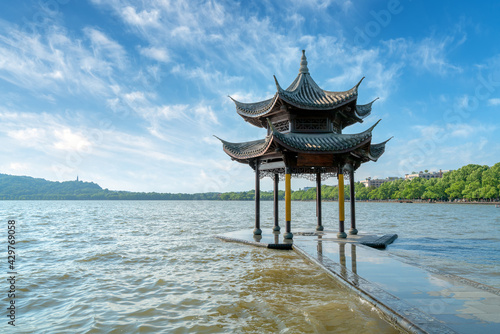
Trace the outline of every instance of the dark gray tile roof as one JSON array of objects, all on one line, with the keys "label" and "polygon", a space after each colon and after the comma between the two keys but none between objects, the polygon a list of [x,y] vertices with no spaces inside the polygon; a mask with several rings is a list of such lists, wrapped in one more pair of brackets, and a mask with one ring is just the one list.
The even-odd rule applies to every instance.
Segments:
[{"label": "dark gray tile roof", "polygon": [[372,136],[372,130],[378,123],[361,133],[355,134],[320,133],[315,134],[299,133],[280,133],[271,125],[273,135],[279,143],[290,148],[300,151],[326,152],[331,153],[341,153],[350,151],[370,141]]},{"label": "dark gray tile roof", "polygon": [[224,151],[229,155],[234,158],[239,159],[247,159],[256,157],[260,156],[264,153],[270,145],[272,141],[272,136],[270,135],[263,139],[252,141],[237,143],[233,143],[225,141],[215,136],[217,138],[222,142]]},{"label": "dark gray tile roof", "polygon": [[356,113],[360,118],[364,118],[370,115],[372,108],[372,104],[379,98],[376,98],[371,102],[367,104],[363,105],[356,105]]},{"label": "dark gray tile roof", "polygon": [[217,137],[222,142],[224,151],[233,158],[243,160],[258,157],[264,154],[274,142],[281,145],[298,152],[315,152],[332,153],[336,154],[356,151],[357,155],[364,161],[370,160],[375,161],[384,153],[386,141],[385,142],[369,146],[369,150],[363,149],[365,145],[370,143],[372,136],[372,131],[378,122],[371,127],[363,132],[356,134],[321,133],[315,134],[293,133],[280,133],[271,125],[272,129],[272,133],[263,139],[252,141],[237,143],[231,143],[223,140]]},{"label": "dark gray tile roof", "polygon": [[307,61],[303,53],[301,61],[301,65],[298,76],[287,89],[282,89],[275,76],[277,91],[272,98],[253,103],[242,103],[230,97],[234,102],[238,113],[242,116],[248,118],[260,117],[270,112],[278,99],[282,99],[290,104],[302,109],[317,110],[327,110],[336,108],[355,100],[358,95],[358,88],[363,78],[350,90],[338,92],[327,91],[320,88],[312,78],[309,73],[307,66]]}]

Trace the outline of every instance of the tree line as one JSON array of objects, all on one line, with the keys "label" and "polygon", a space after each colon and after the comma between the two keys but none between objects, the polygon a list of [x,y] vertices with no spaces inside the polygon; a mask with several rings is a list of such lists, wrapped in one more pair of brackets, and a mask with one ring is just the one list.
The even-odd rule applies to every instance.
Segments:
[{"label": "tree line", "polygon": [[[400,199],[412,200],[417,199],[447,201],[461,200],[474,201],[487,201],[498,200],[500,196],[500,162],[492,166],[469,164],[456,170],[444,173],[442,178],[429,179],[417,178],[410,180],[396,180],[383,183],[379,188],[372,187],[368,188],[359,182],[355,184],[355,196],[357,200],[396,200]],[[243,192],[218,192],[187,194],[183,193],[171,193],[112,191],[104,189],[92,182],[73,181],[55,182],[24,176],[15,176],[0,174],[0,200],[254,200],[254,190]],[[291,200],[307,201],[316,199],[316,187],[305,190],[292,191]],[[338,200],[338,186],[323,185],[321,190],[323,200]],[[273,191],[262,191],[260,195],[261,200],[273,200],[274,196]],[[350,187],[345,185],[345,198],[350,200]],[[284,191],[279,191],[278,196],[280,200],[284,200]]]},{"label": "tree line", "polygon": [[[498,201],[500,196],[500,162],[491,167],[484,165],[469,164],[456,170],[444,173],[442,178],[435,178],[427,180],[423,178],[415,178],[411,180],[405,180],[401,179],[383,183],[380,187],[366,187],[359,182],[355,184],[355,196],[357,200],[399,200],[403,199],[410,200],[421,199],[425,200],[446,201],[464,200],[471,201]],[[305,190],[292,193],[292,200],[314,200],[316,197],[316,188]],[[326,186],[322,186],[322,198],[329,200],[338,200],[338,187]],[[350,191],[349,186],[345,186],[345,198],[349,199]]]}]

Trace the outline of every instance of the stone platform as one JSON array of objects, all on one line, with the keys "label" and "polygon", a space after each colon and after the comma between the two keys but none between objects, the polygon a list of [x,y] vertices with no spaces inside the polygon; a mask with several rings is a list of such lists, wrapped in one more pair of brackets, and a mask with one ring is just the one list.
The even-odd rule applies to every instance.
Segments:
[{"label": "stone platform", "polygon": [[409,332],[416,333],[500,333],[500,290],[430,268],[426,268],[399,257],[391,255],[388,251],[383,251],[365,246],[364,244],[387,242],[392,237],[361,234],[356,236],[348,235],[347,239],[337,239],[335,231],[294,231],[294,241],[284,240],[281,234],[276,234],[271,230],[263,230],[262,236],[254,236],[251,229],[226,233],[215,237],[224,240],[244,243],[268,248],[291,249],[317,265],[348,288],[369,302],[383,313],[387,319]]}]

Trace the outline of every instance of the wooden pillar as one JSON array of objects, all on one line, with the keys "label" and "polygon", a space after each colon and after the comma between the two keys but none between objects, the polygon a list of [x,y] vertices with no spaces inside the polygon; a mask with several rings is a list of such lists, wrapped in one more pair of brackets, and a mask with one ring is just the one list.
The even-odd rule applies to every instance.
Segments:
[{"label": "wooden pillar", "polygon": [[273,231],[280,231],[279,220],[279,186],[278,188],[279,182],[279,174],[275,173],[277,174],[274,174],[274,224]]},{"label": "wooden pillar", "polygon": [[339,196],[338,200],[339,206],[339,232],[337,233],[337,237],[340,238],[346,238],[347,236],[344,230],[345,213],[344,192],[344,177],[342,168],[339,168],[338,175],[338,188]]},{"label": "wooden pillar", "polygon": [[318,231],[322,231],[325,229],[322,225],[322,206],[321,199],[322,201],[321,188],[321,174],[317,172],[316,177],[316,205],[317,225],[316,230]]},{"label": "wooden pillar", "polygon": [[354,166],[351,166],[351,169],[349,173],[350,175],[350,205],[351,223],[351,227],[349,231],[349,234],[353,235],[357,235],[358,231],[356,228],[355,213],[355,191],[354,170]]},{"label": "wooden pillar", "polygon": [[293,238],[293,234],[291,232],[291,171],[288,167],[284,170],[286,170],[285,179],[285,200],[286,222],[286,233],[284,234],[284,238],[287,239],[291,239]]},{"label": "wooden pillar", "polygon": [[260,228],[260,179],[259,166],[259,162],[260,161],[256,160],[254,161],[255,165],[255,225],[254,232],[253,230],[254,235],[260,235],[262,234],[262,230]]}]

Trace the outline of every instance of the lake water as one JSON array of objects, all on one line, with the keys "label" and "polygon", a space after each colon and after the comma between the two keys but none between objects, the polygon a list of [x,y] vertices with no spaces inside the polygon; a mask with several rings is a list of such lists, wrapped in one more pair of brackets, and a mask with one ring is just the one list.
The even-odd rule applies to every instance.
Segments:
[{"label": "lake water", "polygon": [[[16,219],[17,315],[15,333],[291,333],[358,332],[383,333],[396,332],[377,312],[314,266],[291,251],[278,251],[218,241],[211,235],[253,227],[253,202],[175,201],[1,201],[0,215],[5,227],[0,241],[7,248],[7,219]],[[357,203],[357,219],[359,232],[376,233],[397,233],[400,237],[387,251],[402,257],[486,284],[500,288],[500,210],[493,206],[383,203]],[[315,202],[292,202],[292,228],[315,228]],[[328,229],[337,229],[337,203],[325,202],[323,206],[324,225]],[[272,227],[272,202],[262,202],[262,227]],[[7,329],[7,320],[4,314],[0,328]],[[5,251],[2,273],[7,276]],[[6,308],[8,301],[5,292],[2,300]],[[2,292],[8,288],[5,279]]]}]

